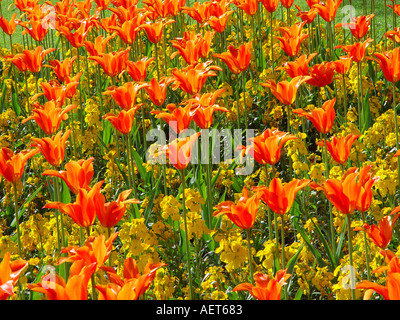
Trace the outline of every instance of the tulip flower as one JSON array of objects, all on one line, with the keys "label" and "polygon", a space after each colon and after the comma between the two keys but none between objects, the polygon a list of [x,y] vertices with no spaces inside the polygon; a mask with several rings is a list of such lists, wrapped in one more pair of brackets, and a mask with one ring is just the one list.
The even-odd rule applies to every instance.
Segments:
[{"label": "tulip flower", "polygon": [[136,109],[144,104],[137,105],[136,102],[137,94],[140,89],[146,88],[149,85],[145,83],[139,84],[131,82],[127,82],[120,86],[119,87],[115,86],[110,87],[101,94],[106,95],[111,95],[114,100],[122,109],[127,111],[131,109]]},{"label": "tulip flower", "polygon": [[306,22],[306,24],[311,24],[314,20],[317,14],[317,10],[314,8],[313,8],[308,11],[302,11],[300,7],[296,5],[295,6],[298,11],[297,15],[296,16],[300,17],[302,21]]},{"label": "tulip flower", "polygon": [[276,37],[280,42],[281,49],[289,56],[292,57],[296,57],[300,49],[300,45],[303,40],[310,36],[307,34],[301,34],[302,28],[307,23],[303,21],[295,24],[290,27],[283,27],[279,28],[282,37]]},{"label": "tulip flower", "polygon": [[21,54],[16,54],[18,55],[8,57],[8,59],[14,64],[22,71],[24,72],[28,70],[33,73],[37,73],[41,70],[44,57],[51,52],[57,49],[55,48],[50,48],[42,51],[42,46],[38,46],[33,50],[23,50]]},{"label": "tulip flower", "polygon": [[183,132],[188,129],[191,122],[194,116],[194,111],[192,111],[192,104],[188,103],[186,107],[182,108],[183,107],[178,107],[174,104],[169,104],[165,107],[169,112],[163,112],[159,110],[155,110],[151,111],[151,114],[155,114],[156,119],[162,119],[167,122],[170,127],[174,132],[178,134]]},{"label": "tulip flower", "polygon": [[312,8],[315,8],[320,16],[327,22],[332,22],[335,18],[338,10],[343,0],[327,0],[323,3],[317,3],[312,5]]},{"label": "tulip flower", "polygon": [[394,225],[398,218],[400,214],[396,214],[393,218],[390,216],[386,216],[379,220],[379,226],[375,224],[370,225],[365,223],[362,227],[357,227],[352,231],[364,231],[367,235],[370,240],[377,246],[382,249],[385,249],[389,244],[392,238]]},{"label": "tulip flower", "polygon": [[140,27],[146,18],[146,15],[138,15],[134,18],[129,20],[124,21],[121,25],[112,26],[108,27],[115,32],[122,41],[126,44],[131,45],[135,43],[137,36],[140,31]]},{"label": "tulip flower", "polygon": [[255,285],[248,283],[242,283],[233,288],[232,292],[241,291],[248,291],[252,296],[258,300],[281,300],[281,296],[282,286],[286,284],[286,280],[292,275],[286,273],[287,269],[276,271],[276,276],[272,279],[266,274],[261,273],[257,272],[254,276]]},{"label": "tulip flower", "polygon": [[[327,149],[336,163],[340,164],[345,164],[347,161],[353,144],[361,135],[348,134],[347,136],[340,137],[338,138],[334,136],[332,137],[331,141],[326,141]],[[316,144],[320,146],[325,146],[325,141],[323,140]]]},{"label": "tulip flower", "polygon": [[281,0],[281,3],[284,8],[289,9],[290,9],[290,6],[291,8],[294,2],[294,0]]},{"label": "tulip flower", "polygon": [[100,56],[105,53],[105,51],[107,47],[107,45],[111,39],[115,38],[116,34],[112,34],[111,36],[105,37],[101,35],[97,36],[94,41],[95,42],[89,41],[84,41],[83,44],[85,47],[89,56]]},{"label": "tulip flower", "polygon": [[78,48],[82,47],[85,40],[87,36],[91,29],[91,26],[83,23],[73,32],[71,32],[71,29],[65,26],[59,26],[58,30],[61,34],[65,36],[65,37],[73,47]]},{"label": "tulip flower", "polygon": [[128,59],[130,48],[129,46],[127,49],[109,53],[102,54],[99,56],[91,56],[87,58],[94,61],[101,66],[103,70],[108,76],[113,77],[117,76],[126,69],[126,62]]},{"label": "tulip flower", "polygon": [[101,225],[106,228],[111,228],[115,226],[121,219],[125,213],[127,208],[127,204],[138,204],[141,202],[136,199],[127,199],[133,190],[131,188],[120,193],[116,201],[113,201],[102,204],[99,205],[99,209],[97,212],[97,217]]},{"label": "tulip flower", "polygon": [[363,15],[360,15],[362,16],[352,18],[351,22],[347,23],[340,23],[335,26],[336,28],[341,27],[348,27],[353,35],[356,39],[361,40],[368,33],[370,25],[370,20],[375,17],[375,14],[371,14],[367,16]]},{"label": "tulip flower", "polygon": [[350,69],[351,68],[351,64],[353,60],[351,56],[341,56],[339,59],[334,62],[336,66],[335,71],[343,75],[347,73]]},{"label": "tulip flower", "polygon": [[139,108],[142,105],[137,105],[137,106],[131,109],[127,110],[123,110],[118,113],[118,115],[116,115],[112,113],[108,113],[103,116],[103,119],[110,121],[117,130],[121,133],[127,135],[132,131],[132,129],[134,122],[134,117],[136,112]]},{"label": "tulip flower", "polygon": [[289,61],[285,63],[282,67],[275,69],[277,70],[281,70],[281,69],[285,70],[285,71],[289,77],[294,78],[300,76],[309,76],[309,64],[312,59],[316,56],[318,55],[318,53],[314,53],[309,55],[308,56],[304,54],[299,57],[294,61]]},{"label": "tulip flower", "polygon": [[348,55],[352,57],[353,61],[357,62],[361,62],[365,59],[367,52],[367,47],[368,47],[370,43],[374,41],[373,39],[368,39],[363,42],[357,42],[351,45],[339,45],[334,48],[337,49],[341,49],[345,51]]},{"label": "tulip flower", "polygon": [[66,142],[69,136],[73,129],[68,129],[63,136],[61,131],[54,136],[50,138],[51,137],[45,137],[41,139],[37,138],[31,138],[33,142],[32,146],[37,147],[49,163],[56,168],[60,166],[64,159],[65,152]]},{"label": "tulip flower", "polygon": [[392,83],[397,83],[400,79],[400,47],[396,47],[390,52],[378,53],[374,53],[374,54],[378,59],[377,61],[381,68],[386,80]]},{"label": "tulip flower", "polygon": [[156,22],[154,22],[148,21],[143,24],[140,25],[140,28],[144,29],[148,38],[148,39],[151,43],[155,44],[161,41],[163,32],[163,28],[167,25],[175,22],[175,20],[170,20],[166,21],[160,20]]},{"label": "tulip flower", "polygon": [[2,28],[3,32],[10,36],[14,34],[16,30],[17,23],[16,16],[18,14],[14,13],[10,19],[9,21],[5,18],[2,15],[0,18],[0,27]]},{"label": "tulip flower", "polygon": [[159,154],[165,154],[169,160],[169,163],[173,164],[177,170],[184,170],[189,164],[191,160],[192,156],[192,149],[197,139],[201,134],[201,132],[197,132],[189,137],[184,138],[175,140],[168,144],[163,147]]},{"label": "tulip flower", "polygon": [[8,148],[4,147],[0,149],[0,176],[5,177],[3,178],[12,183],[15,183],[21,180],[22,176],[24,172],[25,164],[28,160],[30,158],[40,152],[39,150],[29,150],[20,151],[19,153],[15,153]]},{"label": "tulip flower", "polygon": [[10,253],[6,252],[0,264],[0,300],[6,300],[10,296],[14,296],[14,288],[18,281],[20,276],[25,269],[28,265],[28,261],[22,260],[23,259],[18,260],[10,261]]},{"label": "tulip flower", "polygon": [[126,63],[126,71],[133,80],[137,82],[143,82],[146,80],[147,72],[148,67],[150,63],[154,61],[154,57],[148,58],[149,57],[145,57],[135,62],[129,61],[129,59]]},{"label": "tulip flower", "polygon": [[214,30],[219,33],[223,33],[225,29],[229,18],[232,13],[233,15],[234,10],[229,10],[230,1],[222,0],[220,1],[214,1],[209,4],[209,15],[206,22],[205,21],[204,26],[208,25]]},{"label": "tulip flower", "polygon": [[214,54],[213,56],[222,60],[227,65],[231,72],[235,74],[239,74],[248,69],[250,63],[251,57],[252,43],[251,41],[242,45],[237,49],[231,45],[228,46],[228,51],[220,54]]},{"label": "tulip flower", "polygon": [[124,260],[123,276],[122,280],[116,273],[108,271],[107,274],[110,280],[110,282],[105,285],[97,285],[96,288],[99,292],[99,300],[136,300],[145,293],[155,278],[156,272],[159,268],[166,266],[166,263],[147,263],[142,274],[139,271],[135,260],[131,257]]},{"label": "tulip flower", "polygon": [[45,294],[48,300],[87,300],[87,289],[89,281],[92,275],[96,269],[96,263],[91,263],[93,264],[83,266],[82,264],[80,268],[71,268],[69,277],[67,283],[61,276],[55,275],[55,282],[44,281],[44,278],[40,283],[34,284],[28,284],[28,288],[33,291]]},{"label": "tulip flower", "polygon": [[283,215],[289,212],[292,206],[296,196],[298,192],[309,184],[310,180],[304,179],[303,180],[295,179],[283,185],[282,182],[279,178],[273,178],[268,187],[266,186],[255,187],[254,190],[258,193],[260,198],[269,206],[274,213],[281,215]]},{"label": "tulip flower", "polygon": [[392,30],[387,31],[384,35],[384,37],[386,37],[393,41],[397,43],[400,43],[400,28],[398,27],[397,27]]},{"label": "tulip flower", "polygon": [[223,107],[221,107],[217,105],[208,105],[210,106],[202,107],[204,106],[195,107],[194,111],[193,120],[197,125],[201,129],[206,129],[210,128],[213,122],[213,115],[215,111],[226,112],[230,112],[229,110]]},{"label": "tulip flower", "polygon": [[283,104],[289,106],[294,103],[299,86],[304,82],[312,78],[308,76],[299,76],[290,80],[290,82],[286,81],[287,80],[276,83],[274,80],[269,80],[265,83],[259,84],[264,87],[267,87],[271,89],[273,95]]},{"label": "tulip flower", "polygon": [[168,85],[175,81],[173,77],[162,77],[159,81],[155,78],[152,78],[146,87],[144,87],[144,88],[148,95],[150,99],[154,104],[155,105],[161,107],[164,103],[166,98],[166,94]]},{"label": "tulip flower", "polygon": [[266,10],[271,13],[275,12],[277,9],[279,4],[279,0],[260,0],[260,1]]},{"label": "tulip flower", "polygon": [[71,74],[73,64],[77,57],[78,56],[75,56],[71,58],[67,58],[62,61],[56,59],[54,60],[49,61],[49,65],[43,65],[50,68],[51,68],[60,82],[65,82],[67,76],[70,76]]},{"label": "tulip flower", "polygon": [[240,148],[243,150],[242,157],[244,154],[252,156],[256,161],[262,165],[275,165],[279,160],[281,156],[281,150],[285,143],[290,140],[297,139],[297,137],[291,134],[274,129],[266,129],[263,133],[253,138],[248,139],[251,141],[251,145],[247,147],[242,146],[238,148]]},{"label": "tulip flower", "polygon": [[180,70],[175,67],[172,72],[174,80],[174,83],[171,90],[175,90],[179,88],[183,91],[191,95],[194,95],[199,93],[206,82],[207,78],[212,76],[216,76],[217,74],[211,70],[223,71],[220,67],[216,66],[209,66],[212,61],[207,61],[209,62],[189,66]]},{"label": "tulip flower", "polygon": [[306,81],[308,85],[319,87],[323,87],[328,85],[332,83],[334,79],[334,74],[336,69],[336,65],[335,62],[327,61],[321,62],[323,63],[313,65],[310,69],[309,72],[310,79]]},{"label": "tulip flower", "polygon": [[359,183],[361,186],[361,190],[359,198],[359,200],[357,203],[356,209],[361,212],[363,213],[363,218],[364,216],[364,212],[365,212],[370,208],[372,201],[373,196],[372,192],[372,188],[375,182],[376,182],[381,178],[377,177],[373,177],[373,173],[369,172],[373,165],[369,165],[362,168],[359,172]]},{"label": "tulip flower", "polygon": [[24,28],[23,35],[28,34],[36,41],[41,42],[46,36],[48,32],[49,28],[48,21],[46,26],[46,20],[44,19],[33,18],[33,19],[29,17],[29,22],[20,21],[18,24]]},{"label": "tulip flower", "polygon": [[206,22],[210,17],[210,9],[209,11],[210,4],[207,2],[202,3],[198,2],[196,2],[190,7],[184,7],[182,8],[182,12],[186,14],[190,17],[195,20],[200,24],[202,24]]},{"label": "tulip flower", "polygon": [[74,194],[78,194],[80,188],[89,190],[89,185],[94,174],[94,170],[93,165],[94,158],[92,157],[86,160],[82,159],[77,161],[71,161],[65,164],[65,171],[46,170],[41,174],[44,176],[55,176],[61,178],[65,182],[68,187]]},{"label": "tulip flower", "polygon": [[258,9],[258,1],[256,0],[235,0],[234,2],[236,6],[240,9],[241,9],[248,15],[252,16],[256,14]]},{"label": "tulip flower", "polygon": [[307,112],[302,109],[297,109],[292,112],[297,114],[301,117],[305,117],[312,122],[316,129],[321,133],[327,134],[331,130],[334,123],[336,113],[334,108],[336,101],[335,97],[334,99],[326,101],[321,108],[316,108],[308,112]]}]

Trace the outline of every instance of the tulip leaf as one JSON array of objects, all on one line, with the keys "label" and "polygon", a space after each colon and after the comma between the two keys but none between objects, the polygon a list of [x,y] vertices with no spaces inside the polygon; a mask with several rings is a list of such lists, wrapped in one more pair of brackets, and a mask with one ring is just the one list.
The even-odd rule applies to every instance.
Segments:
[{"label": "tulip leaf", "polygon": [[[21,217],[24,212],[26,207],[36,196],[42,189],[43,187],[43,185],[42,185],[29,195],[29,196],[19,208],[18,214],[18,218],[22,218]],[[14,227],[16,226],[16,221],[15,216],[12,222],[11,221],[11,226]]]},{"label": "tulip leaf", "polygon": [[332,250],[327,241],[326,238],[319,227],[318,224],[315,223],[313,219],[311,219],[312,222],[315,228],[315,230],[319,236],[320,239],[324,247],[333,268],[333,269],[336,268],[337,264],[337,260],[335,256],[333,254]]},{"label": "tulip leaf", "polygon": [[64,181],[62,181],[62,187],[61,198],[61,202],[62,202],[66,204],[71,202],[71,198],[70,191],[68,187]]},{"label": "tulip leaf", "polygon": [[149,183],[150,173],[146,171],[146,169],[143,165],[143,161],[139,154],[138,153],[133,147],[132,149],[132,154],[134,158],[135,162],[135,163],[142,178],[146,183]]},{"label": "tulip leaf", "polygon": [[111,144],[112,132],[112,127],[111,122],[105,120],[103,130],[103,135],[102,140],[103,144],[107,146],[110,142]]},{"label": "tulip leaf", "polygon": [[160,182],[162,178],[162,175],[160,175],[153,189],[150,194],[149,198],[149,202],[143,214],[143,216],[145,220],[145,224],[147,225],[148,220],[150,216],[150,214],[152,210],[153,204]]},{"label": "tulip leaf", "polygon": [[287,262],[286,267],[287,269],[288,267],[287,273],[292,275],[294,267],[301,252],[304,246],[304,243],[302,243],[298,249],[295,255]]}]

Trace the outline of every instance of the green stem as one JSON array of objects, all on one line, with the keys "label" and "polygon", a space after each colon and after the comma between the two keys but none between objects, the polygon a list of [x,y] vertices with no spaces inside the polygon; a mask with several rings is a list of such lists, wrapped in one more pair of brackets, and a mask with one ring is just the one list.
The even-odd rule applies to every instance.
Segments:
[{"label": "green stem", "polygon": [[[393,103],[394,121],[395,128],[396,144],[396,150],[399,150],[398,124],[397,121],[396,99],[395,94],[396,94],[395,89],[395,83],[392,83],[393,91]],[[395,157],[397,158],[397,162],[398,180],[399,185],[400,183],[400,157]]]},{"label": "green stem", "polygon": [[[282,269],[285,269],[286,264],[285,259],[285,242],[284,225],[284,215],[281,215],[281,237],[282,255]],[[284,298],[286,301],[287,297],[287,286],[284,286],[283,290],[284,292]]]},{"label": "green stem", "polygon": [[249,272],[251,283],[254,285],[253,265],[252,259],[251,248],[251,228],[247,229],[246,230],[247,235],[248,251],[248,256],[249,262],[248,260],[249,266]]},{"label": "green stem", "polygon": [[349,256],[350,272],[351,292],[351,296],[352,300],[355,300],[355,290],[353,287],[354,278],[353,269],[353,255],[352,257],[353,251],[352,241],[351,224],[351,219],[350,214],[347,214],[347,218],[348,238],[348,244]]},{"label": "green stem", "polygon": [[190,256],[189,239],[187,223],[186,211],[185,198],[185,190],[186,186],[185,179],[185,174],[184,170],[185,169],[181,170],[182,184],[182,200],[183,214],[185,233],[185,243],[187,260],[187,264],[189,283],[190,296],[190,300],[193,300],[194,298],[193,288],[192,283],[191,262]]},{"label": "green stem", "polygon": [[16,225],[17,233],[18,252],[19,257],[23,258],[22,257],[22,253],[21,234],[20,229],[18,211],[19,213],[18,198],[19,200],[17,186],[17,182],[14,182],[13,185],[14,196],[15,212]]},{"label": "green stem", "polygon": [[[364,237],[365,253],[366,262],[367,272],[367,280],[370,281],[371,279],[371,273],[369,263],[370,263],[369,259],[369,255],[368,244],[366,232],[362,232],[364,233]],[[365,214],[366,213],[362,212],[362,216],[363,224],[367,223],[366,222],[365,218]]]},{"label": "green stem", "polygon": [[209,159],[209,163],[208,163],[204,166],[206,167],[207,183],[207,193],[208,213],[208,226],[211,230],[212,228],[212,221],[213,215],[212,217],[213,211],[213,201],[212,182],[212,165]]}]

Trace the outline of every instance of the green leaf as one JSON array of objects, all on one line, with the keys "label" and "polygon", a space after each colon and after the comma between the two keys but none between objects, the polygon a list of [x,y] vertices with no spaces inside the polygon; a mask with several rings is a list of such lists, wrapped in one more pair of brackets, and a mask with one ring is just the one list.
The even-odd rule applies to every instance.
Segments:
[{"label": "green leaf", "polygon": [[311,219],[311,220],[320,239],[324,247],[333,268],[336,268],[337,264],[337,260],[335,256],[334,256],[331,248],[326,240],[326,239],[324,235],[318,225]]},{"label": "green leaf", "polygon": [[[25,210],[25,206],[27,206],[36,196],[42,189],[43,187],[43,185],[42,185],[38,188],[32,193],[29,196],[25,201],[19,208],[18,214],[18,218],[21,218]],[[15,216],[12,222],[11,221],[11,226],[14,227],[16,226],[16,221]]]},{"label": "green leaf", "polygon": [[301,252],[304,246],[304,243],[302,243],[298,249],[298,250],[294,256],[287,262],[286,267],[288,269],[287,273],[292,275],[294,267]]},{"label": "green leaf", "polygon": [[67,185],[63,180],[62,183],[62,187],[61,198],[61,202],[65,203],[66,204],[71,202],[71,198],[70,191]]}]

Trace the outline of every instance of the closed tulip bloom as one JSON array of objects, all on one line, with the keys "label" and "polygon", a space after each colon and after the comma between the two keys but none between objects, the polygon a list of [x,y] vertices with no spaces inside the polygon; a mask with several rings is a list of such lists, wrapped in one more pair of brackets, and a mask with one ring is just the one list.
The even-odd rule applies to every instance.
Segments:
[{"label": "closed tulip bloom", "polygon": [[135,106],[137,107],[127,110],[122,110],[116,115],[112,113],[107,113],[107,114],[103,116],[103,119],[110,121],[117,130],[123,134],[129,134],[132,130],[133,125],[134,121],[134,117],[136,112],[139,108],[141,106]]},{"label": "closed tulip bloom", "polygon": [[279,4],[279,0],[260,0],[260,1],[266,10],[271,13],[275,12],[277,9]]},{"label": "closed tulip bloom", "polygon": [[300,49],[300,45],[302,41],[309,37],[309,35],[301,33],[303,27],[306,23],[305,21],[294,24],[294,25],[290,27],[283,27],[279,28],[282,37],[276,37],[280,42],[281,49],[289,56],[292,57],[296,57]]},{"label": "closed tulip bloom", "polygon": [[269,164],[270,165],[275,165],[279,160],[281,156],[281,150],[285,143],[290,140],[297,139],[297,137],[288,133],[280,131],[276,129],[266,129],[263,133],[253,138],[248,139],[251,141],[251,145],[246,147],[243,146],[239,147],[243,150],[242,157],[244,154],[252,156],[257,162],[263,165]]},{"label": "closed tulip bloom", "polygon": [[43,131],[46,135],[52,135],[56,133],[59,129],[62,121],[68,120],[68,112],[78,107],[75,105],[70,105],[64,108],[58,107],[54,100],[50,100],[43,105],[36,105],[33,111],[33,115],[30,116],[22,120],[22,124],[26,123],[27,121],[34,120]]},{"label": "closed tulip bloom", "polygon": [[251,16],[255,15],[257,13],[258,7],[258,1],[256,0],[235,0],[234,2],[236,6],[240,9],[241,9],[247,14]]},{"label": "closed tulip bloom", "polygon": [[235,74],[239,74],[244,71],[247,70],[250,64],[252,51],[252,45],[251,41],[242,45],[237,49],[231,45],[228,46],[228,51],[220,54],[214,54],[213,56],[220,59],[227,65],[231,72]]},{"label": "closed tulip bloom", "polygon": [[8,148],[4,147],[0,151],[0,176],[3,176],[8,182],[14,183],[20,181],[24,172],[26,161],[41,151],[37,150],[26,150],[16,153]]},{"label": "closed tulip bloom", "polygon": [[297,109],[292,112],[297,114],[301,117],[305,117],[312,122],[316,129],[321,133],[328,133],[332,129],[334,122],[336,114],[334,106],[336,102],[336,98],[329,100],[324,103],[321,108],[316,108],[308,112],[301,109]]},{"label": "closed tulip bloom", "polygon": [[184,170],[189,164],[192,158],[192,150],[194,145],[198,138],[201,134],[201,132],[198,132],[188,137],[180,139],[176,139],[167,145],[165,145],[159,153],[160,155],[165,154],[168,159],[170,164],[174,165],[177,170]]},{"label": "closed tulip bloom", "polygon": [[219,216],[224,214],[237,226],[242,229],[249,229],[253,227],[256,217],[259,205],[259,198],[258,194],[254,194],[253,196],[249,198],[248,191],[245,186],[242,190],[242,197],[238,200],[237,204],[232,201],[224,201],[215,206],[216,210],[213,214],[215,216]]},{"label": "closed tulip bloom", "polygon": [[351,22],[347,23],[340,23],[335,26],[336,28],[339,27],[348,27],[353,35],[356,39],[361,40],[368,33],[370,25],[370,20],[375,17],[375,14],[371,14],[367,16],[363,15],[353,18]]},{"label": "closed tulip bloom", "polygon": [[129,75],[134,81],[139,82],[143,82],[146,80],[148,65],[156,59],[152,57],[151,58],[145,57],[135,62],[129,61],[129,59],[126,63],[126,70]]},{"label": "closed tulip bloom", "polygon": [[309,184],[310,180],[304,179],[294,179],[288,183],[282,184],[282,181],[278,178],[273,178],[268,187],[266,186],[255,187],[254,190],[258,193],[260,198],[264,201],[273,212],[280,215],[283,215],[289,212],[292,206],[298,191],[305,187]]},{"label": "closed tulip bloom", "polygon": [[286,8],[287,9],[288,9],[293,5],[294,1],[295,0],[281,0],[281,2],[282,6]]},{"label": "closed tulip bloom", "polygon": [[94,173],[93,163],[94,159],[93,157],[86,160],[82,159],[75,161],[71,161],[65,164],[65,171],[45,170],[41,175],[48,176],[55,176],[61,178],[65,182],[68,187],[74,194],[78,194],[79,189],[89,189],[90,182],[93,177]]},{"label": "closed tulip bloom", "polygon": [[331,179],[326,180],[321,186],[311,182],[310,186],[317,190],[324,191],[326,197],[334,206],[340,213],[345,214],[352,214],[355,212],[361,191],[361,187],[358,183],[357,179],[359,174],[356,171],[355,173],[353,168],[349,168],[350,173],[344,175],[343,180]]},{"label": "closed tulip bloom", "polygon": [[82,265],[78,267],[71,268],[69,277],[67,283],[60,275],[55,275],[55,281],[49,284],[48,281],[44,281],[44,279],[38,283],[32,284],[27,285],[30,290],[41,293],[45,294],[47,300],[87,300],[87,290],[88,284],[92,275],[96,269],[96,263],[88,265]]},{"label": "closed tulip bloom", "polygon": [[80,188],[77,194],[75,202],[71,203],[65,204],[61,202],[49,202],[43,207],[50,209],[57,209],[61,212],[70,216],[77,225],[84,228],[91,226],[94,222],[96,218],[96,210],[97,206],[96,201],[100,201],[99,200],[98,194],[100,194],[103,181],[96,183],[89,191],[85,188]]},{"label": "closed tulip bloom", "polygon": [[0,300],[6,300],[10,296],[14,296],[14,288],[18,281],[20,276],[25,269],[28,265],[28,261],[22,260],[23,259],[11,261],[10,256],[11,258],[10,252],[6,252],[0,264]]},{"label": "closed tulip bloom", "polygon": [[255,299],[260,300],[281,300],[281,296],[282,286],[286,285],[286,281],[291,275],[286,273],[287,269],[276,271],[276,278],[271,278],[266,274],[258,272],[254,275],[254,279],[255,285],[248,283],[242,283],[236,286],[232,291],[248,291]]},{"label": "closed tulip bloom", "polygon": [[262,86],[270,88],[272,93],[281,103],[285,105],[289,105],[293,104],[296,98],[297,93],[298,89],[302,83],[312,78],[308,76],[299,76],[290,80],[290,82],[286,81],[287,80],[276,83],[274,80],[268,80],[264,83],[259,84]]},{"label": "closed tulip bloom", "polygon": [[367,50],[368,45],[375,40],[371,39],[368,39],[363,42],[357,42],[351,45],[340,45],[335,47],[335,49],[339,48],[345,51],[348,55],[352,57],[353,61],[357,62],[361,62],[366,58]]},{"label": "closed tulip bloom", "polygon": [[[336,163],[343,164],[347,162],[352,147],[354,143],[361,135],[348,134],[347,136],[340,137],[338,138],[334,136],[331,139],[331,141],[327,140],[326,143],[327,149],[330,154]],[[323,146],[325,145],[324,139],[316,144]]]},{"label": "closed tulip bloom", "polygon": [[370,240],[377,246],[382,249],[386,249],[391,241],[393,234],[393,227],[399,216],[397,213],[393,218],[390,216],[385,216],[379,220],[379,225],[374,224],[370,225],[365,223],[362,227],[358,227],[354,228],[354,231],[364,231],[367,235]]},{"label": "closed tulip bloom", "polygon": [[312,86],[323,87],[328,85],[332,83],[334,79],[335,69],[336,71],[336,66],[335,62],[327,61],[321,62],[323,63],[313,65],[310,69],[309,72],[309,76],[312,78],[307,81],[307,85],[308,84]]},{"label": "closed tulip bloom", "polygon": [[378,53],[374,53],[374,55],[380,60],[377,60],[378,64],[379,64],[386,79],[388,81],[392,83],[397,83],[400,79],[400,47],[396,47],[390,52]]},{"label": "closed tulip bloom", "polygon": [[124,191],[120,193],[116,201],[113,201],[105,203],[99,207],[99,210],[97,210],[97,217],[101,225],[106,228],[111,228],[118,224],[118,223],[122,218],[125,213],[127,208],[127,204],[138,204],[141,202],[136,199],[127,199],[133,190],[131,189]]},{"label": "closed tulip bloom", "polygon": [[327,22],[332,22],[335,18],[338,10],[343,0],[327,0],[322,3],[313,4],[311,8],[315,8],[320,16]]},{"label": "closed tulip bloom", "polygon": [[156,78],[152,78],[147,84],[149,84],[144,88],[148,95],[150,99],[155,105],[159,107],[163,105],[165,101],[166,97],[166,94],[168,86],[169,85],[173,82],[174,82],[174,78],[172,77],[163,77],[158,81]]},{"label": "closed tulip bloom", "polygon": [[185,107],[178,107],[174,104],[169,104],[165,107],[169,112],[164,112],[159,110],[155,110],[151,111],[151,114],[155,114],[156,119],[162,119],[167,122],[169,126],[174,132],[178,134],[183,132],[188,129],[191,122],[194,116],[194,112],[192,110],[192,104],[188,103]]},{"label": "closed tulip bloom", "polygon": [[138,92],[149,85],[145,83],[141,84],[130,82],[126,82],[121,86],[117,87],[117,86],[110,87],[101,94],[106,95],[110,95],[118,105],[120,107],[124,110],[136,109],[136,108],[141,106],[142,104],[136,106],[136,101]]},{"label": "closed tulip bloom", "polygon": [[229,110],[223,107],[221,107],[217,105],[209,105],[211,106],[203,107],[201,106],[195,109],[193,118],[194,122],[198,125],[200,129],[206,129],[210,128],[213,122],[213,118],[214,112],[218,111],[223,112],[230,112]]},{"label": "closed tulip bloom", "polygon": [[37,138],[31,138],[33,142],[31,145],[38,148],[45,158],[52,166],[57,167],[61,165],[64,160],[66,144],[67,139],[72,131],[72,129],[68,129],[63,136],[61,131],[56,134],[55,136],[51,137],[45,137],[41,139]]},{"label": "closed tulip bloom", "polygon": [[351,64],[353,60],[351,56],[341,56],[339,59],[334,62],[336,66],[335,71],[343,75],[347,73],[350,69],[351,68]]}]

